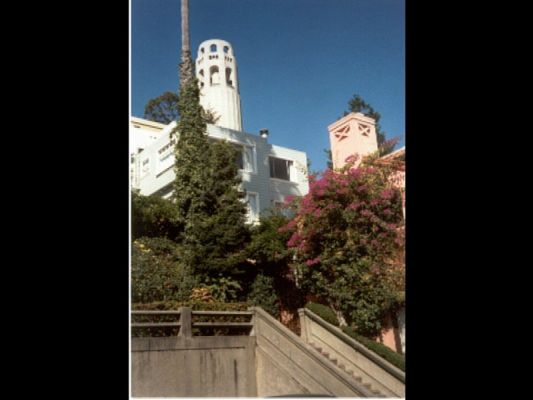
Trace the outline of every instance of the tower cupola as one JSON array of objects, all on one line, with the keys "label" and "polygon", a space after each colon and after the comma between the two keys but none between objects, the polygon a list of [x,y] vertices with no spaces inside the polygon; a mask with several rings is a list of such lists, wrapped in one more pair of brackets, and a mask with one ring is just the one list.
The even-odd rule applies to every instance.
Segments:
[{"label": "tower cupola", "polygon": [[235,56],[231,44],[226,41],[218,39],[210,39],[201,43],[198,49],[196,64],[196,76],[199,82],[200,88],[200,103],[204,109],[212,111],[218,119],[215,125],[239,131],[242,131],[242,123],[237,66]]}]

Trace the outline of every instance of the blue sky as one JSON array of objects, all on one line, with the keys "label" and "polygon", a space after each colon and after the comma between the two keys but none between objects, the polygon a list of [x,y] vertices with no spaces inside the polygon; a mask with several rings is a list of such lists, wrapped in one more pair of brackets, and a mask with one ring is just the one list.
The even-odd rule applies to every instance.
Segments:
[{"label": "blue sky", "polygon": [[[358,93],[382,115],[380,123],[388,138],[402,136],[397,147],[402,146],[405,130],[405,0],[190,0],[190,31],[191,49],[195,59],[198,46],[204,40],[215,38],[224,39],[232,44],[238,67],[243,123],[244,130],[253,134],[263,128],[270,130],[269,141],[274,144],[305,151],[310,159],[312,170],[323,170],[326,165],[325,149],[330,147],[327,126],[342,116],[352,95]],[[180,15],[180,0],[131,0],[131,81],[132,115],[142,117],[148,100],[164,92],[177,90],[179,78],[177,68],[180,61],[181,38]]]}]

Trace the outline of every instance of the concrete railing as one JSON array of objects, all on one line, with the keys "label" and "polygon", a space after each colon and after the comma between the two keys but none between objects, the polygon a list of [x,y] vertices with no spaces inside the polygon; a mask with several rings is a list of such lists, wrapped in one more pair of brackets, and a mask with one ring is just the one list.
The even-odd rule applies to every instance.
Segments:
[{"label": "concrete railing", "polygon": [[367,383],[388,397],[405,397],[405,373],[352,338],[336,327],[326,322],[308,309],[300,309],[299,313],[301,329],[301,336],[304,342],[325,352],[362,379],[363,383]]},{"label": "concrete railing", "polygon": [[[132,337],[131,350],[132,396],[137,397],[234,397],[297,396],[316,395],[343,397],[379,397],[374,389],[319,353],[311,346],[258,306],[245,311],[236,312],[216,311],[193,311],[189,308],[183,307],[176,311],[133,311],[131,316],[179,316],[179,321],[145,322],[132,322],[132,329],[172,328],[174,336],[150,337]],[[206,328],[222,328],[225,333],[221,336],[195,335],[196,330],[205,330],[212,335],[214,331]],[[220,317],[238,317],[249,322],[221,321]],[[210,317],[219,321],[194,322],[194,315],[206,320]],[[227,332],[241,333],[233,336]],[[243,332],[243,327],[251,331]],[[238,332],[230,329],[238,328]]]},{"label": "concrete railing", "polygon": [[[132,316],[163,316],[174,315],[179,316],[179,320],[175,321],[153,322],[131,322],[132,329],[137,328],[153,329],[154,328],[179,328],[178,336],[193,337],[193,328],[202,335],[204,331],[215,329],[224,329],[233,333],[238,329],[247,328],[249,335],[253,328],[253,311],[194,311],[189,307],[181,307],[177,310],[136,310],[131,312]],[[218,317],[246,317],[247,322],[239,322],[217,321]],[[199,316],[205,319],[211,319],[210,321],[194,322],[192,316]]]},{"label": "concrete railing", "polygon": [[270,396],[304,395],[313,394],[342,397],[377,397],[370,390],[352,376],[341,370],[332,362],[316,352],[313,348],[271,316],[259,307],[254,307],[255,317],[254,333],[256,337],[256,364],[257,396],[261,397]]}]

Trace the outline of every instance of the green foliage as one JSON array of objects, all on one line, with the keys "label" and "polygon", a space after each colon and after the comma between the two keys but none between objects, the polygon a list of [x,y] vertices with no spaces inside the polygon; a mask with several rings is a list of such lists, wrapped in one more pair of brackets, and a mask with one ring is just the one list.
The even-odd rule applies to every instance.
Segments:
[{"label": "green foliage", "polygon": [[378,145],[379,151],[381,156],[388,154],[393,151],[396,141],[386,141],[386,133],[382,131],[381,127],[379,123],[381,117],[380,113],[374,110],[370,104],[365,102],[361,96],[355,93],[348,103],[349,111],[344,113],[346,114],[350,112],[361,113],[375,120],[375,125]]},{"label": "green foliage", "polygon": [[178,105],[181,117],[176,129],[171,134],[180,134],[175,149],[175,171],[176,177],[173,184],[173,199],[176,205],[179,220],[185,224],[185,230],[192,223],[195,215],[200,213],[206,208],[202,201],[204,189],[205,171],[209,161],[209,144],[206,134],[206,125],[202,115],[202,109],[198,101],[199,91],[196,78],[182,86]]},{"label": "green foliage", "polygon": [[332,153],[331,149],[324,149],[324,153],[326,154],[327,158],[327,168],[329,169],[333,169]]},{"label": "green foliage", "polygon": [[242,289],[241,285],[237,280],[226,277],[220,276],[216,278],[207,277],[205,287],[208,288],[210,293],[216,301],[222,302],[233,301],[237,298],[238,294]]},{"label": "green foliage", "polygon": [[292,258],[292,253],[285,244],[290,237],[290,232],[278,232],[289,220],[286,216],[282,215],[280,211],[273,209],[261,216],[259,224],[252,227],[251,240],[246,250],[247,256],[255,268],[248,268],[252,272],[248,278],[252,285],[247,288],[248,298],[261,306],[274,316],[279,317],[280,309],[290,310],[294,312],[303,305],[304,295],[297,286],[290,265]]},{"label": "green foliage", "polygon": [[181,118],[177,127],[179,138],[176,148],[175,178],[173,198],[177,208],[178,220],[183,224],[182,245],[182,261],[189,266],[195,275],[205,282],[208,276],[222,275],[227,277],[240,271],[245,263],[244,247],[249,238],[249,231],[245,224],[246,212],[245,204],[241,200],[244,195],[238,188],[241,182],[235,162],[237,149],[225,142],[217,142],[210,144],[205,133],[206,125],[198,99],[199,93],[196,79],[185,83],[180,94],[179,108]]},{"label": "green foliage", "polygon": [[356,340],[367,348],[388,361],[395,366],[405,372],[405,356],[395,352],[386,346],[380,343],[374,341],[356,333],[354,329],[350,327],[342,327],[343,332],[351,337]]},{"label": "green foliage", "polygon": [[143,303],[145,302],[132,302],[131,309],[134,310],[177,310],[181,307],[190,307],[194,310],[203,311],[246,311],[250,305],[249,303],[245,302],[223,303],[225,302],[210,302],[188,301],[167,300],[165,301],[158,301]]},{"label": "green foliage", "polygon": [[280,275],[282,271],[288,264],[291,258],[291,253],[287,248],[286,243],[289,239],[291,235],[287,232],[279,232],[280,228],[286,225],[289,221],[289,219],[276,210],[271,210],[270,214],[266,214],[261,216],[259,224],[251,227],[251,239],[246,249],[247,257],[255,262],[257,269],[271,275]]},{"label": "green foliage", "polygon": [[153,121],[165,124],[167,124],[178,119],[178,108],[177,106],[179,98],[176,93],[167,91],[161,95],[148,101],[145,107],[144,118]]},{"label": "green foliage", "polygon": [[132,302],[147,302],[174,300],[185,300],[189,298],[192,288],[199,284],[188,268],[179,262],[179,250],[174,242],[164,238],[148,238],[144,237],[136,240],[132,243],[131,277]]},{"label": "green foliage", "polygon": [[324,320],[329,323],[335,326],[339,326],[338,318],[333,310],[327,306],[320,304],[312,302],[308,302],[304,307],[310,310]]},{"label": "green foliage", "polygon": [[140,195],[137,191],[132,191],[132,217],[131,222],[132,238],[135,239],[141,237],[165,237],[171,239],[175,239],[179,235],[181,228],[177,221],[176,209],[172,202],[155,195],[149,196]]},{"label": "green foliage", "polygon": [[279,318],[280,312],[278,302],[278,298],[274,286],[274,278],[259,273],[251,286],[250,292],[248,295],[248,302],[253,305],[261,307],[270,314],[276,318]]}]

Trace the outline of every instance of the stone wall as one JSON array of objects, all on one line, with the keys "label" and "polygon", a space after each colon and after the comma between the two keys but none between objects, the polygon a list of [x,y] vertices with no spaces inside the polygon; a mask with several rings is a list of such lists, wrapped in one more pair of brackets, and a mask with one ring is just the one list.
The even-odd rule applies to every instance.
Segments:
[{"label": "stone wall", "polygon": [[255,337],[249,336],[205,336],[201,337],[134,337],[131,343],[131,379],[132,397],[252,397],[257,396],[255,370]]}]

